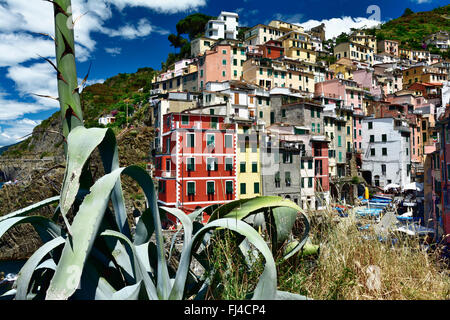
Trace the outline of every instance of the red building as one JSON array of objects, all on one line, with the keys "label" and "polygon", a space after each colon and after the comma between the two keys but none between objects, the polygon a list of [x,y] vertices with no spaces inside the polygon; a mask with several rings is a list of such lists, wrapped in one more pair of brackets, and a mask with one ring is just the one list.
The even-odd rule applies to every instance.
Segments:
[{"label": "red building", "polygon": [[262,53],[263,58],[276,59],[284,56],[284,49],[281,41],[274,40],[270,40],[263,45],[259,46]]},{"label": "red building", "polygon": [[315,173],[315,192],[322,192],[326,193],[330,191],[329,165],[329,156],[328,152],[329,148],[328,146],[329,142],[328,140],[323,140],[313,136],[311,141],[312,143],[314,163]]},{"label": "red building", "polygon": [[208,206],[212,204],[224,204],[237,198],[236,186],[237,182],[236,160],[237,154],[237,129],[235,124],[224,124],[224,117],[219,116],[183,113],[170,113],[163,116],[162,141],[162,153],[155,156],[155,177],[158,182],[158,200],[161,205],[179,208],[188,214],[199,208]]}]

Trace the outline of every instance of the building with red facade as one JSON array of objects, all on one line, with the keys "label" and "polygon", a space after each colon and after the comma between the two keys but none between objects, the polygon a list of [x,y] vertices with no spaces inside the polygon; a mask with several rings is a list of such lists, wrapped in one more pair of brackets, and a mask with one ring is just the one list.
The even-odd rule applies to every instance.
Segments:
[{"label": "building with red facade", "polygon": [[162,151],[155,156],[155,178],[158,183],[158,201],[160,205],[179,208],[188,214],[199,208],[205,207],[214,204],[224,204],[237,198],[236,186],[237,182],[236,160],[237,152],[237,130],[235,124],[225,124],[223,116],[182,113],[170,113],[163,116],[162,135]]}]

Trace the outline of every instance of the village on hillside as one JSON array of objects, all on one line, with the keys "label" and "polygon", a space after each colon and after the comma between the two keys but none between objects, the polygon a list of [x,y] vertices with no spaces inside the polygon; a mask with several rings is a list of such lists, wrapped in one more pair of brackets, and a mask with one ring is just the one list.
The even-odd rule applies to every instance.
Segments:
[{"label": "village on hillside", "polygon": [[[243,36],[239,36],[239,14],[230,12],[221,12],[218,18],[207,22],[203,36],[191,42],[191,58],[178,61],[153,79],[150,102],[152,107],[155,132],[148,169],[157,183],[159,204],[180,209],[188,213],[212,204],[224,204],[235,200],[274,195],[291,200],[305,210],[319,211],[331,206],[341,211],[348,207],[364,204],[366,188],[370,189],[372,209],[360,211],[361,215],[379,215],[388,202],[395,203],[399,219],[418,222],[422,232],[433,237],[435,241],[449,242],[450,224],[450,83],[448,79],[450,61],[429,51],[404,49],[396,40],[379,40],[364,29],[352,31],[346,42],[335,43],[331,51],[326,41],[324,24],[308,30],[298,25],[277,20],[247,28]],[[449,32],[441,31],[424,39],[424,43],[445,51],[450,47]],[[99,120],[104,125],[114,121],[114,115],[110,115]]]}]

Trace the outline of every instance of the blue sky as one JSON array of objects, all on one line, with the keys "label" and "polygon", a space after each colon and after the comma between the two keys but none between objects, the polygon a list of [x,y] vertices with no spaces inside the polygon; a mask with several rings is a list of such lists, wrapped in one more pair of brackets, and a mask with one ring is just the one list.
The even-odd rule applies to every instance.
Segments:
[{"label": "blue sky", "polygon": [[[221,10],[239,12],[241,25],[251,26],[277,19],[303,24],[307,28],[325,22],[328,27],[327,32],[328,38],[352,27],[377,23],[374,19],[385,21],[400,17],[407,6],[414,11],[426,11],[448,4],[443,0],[406,0],[402,1],[382,0],[359,1],[343,0],[328,1],[324,0],[286,0],[278,2],[263,0],[230,0],[226,1],[206,0],[72,0],[74,17],[84,14],[75,26],[77,46],[76,51],[78,59],[78,77],[83,79],[91,62],[90,83],[100,82],[119,73],[131,73],[142,67],[160,68],[168,53],[174,51],[167,39],[168,34],[176,32],[175,24],[190,13],[199,12],[217,17]],[[53,34],[52,5],[41,0],[0,0],[0,147],[14,143],[27,134],[41,121],[47,118],[59,108],[56,102],[29,95],[33,93],[56,96],[56,79],[51,67],[42,60],[37,55],[54,59],[54,46],[50,39],[35,33]],[[370,6],[376,6],[376,11],[367,11]]]}]

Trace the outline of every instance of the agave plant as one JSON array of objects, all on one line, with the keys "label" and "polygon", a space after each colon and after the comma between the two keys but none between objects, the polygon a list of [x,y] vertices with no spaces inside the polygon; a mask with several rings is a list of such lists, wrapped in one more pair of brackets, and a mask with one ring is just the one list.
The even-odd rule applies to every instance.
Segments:
[{"label": "agave plant", "polygon": [[[3,297],[21,299],[171,299],[202,298],[204,290],[208,287],[208,279],[197,276],[190,269],[193,256],[201,260],[215,229],[228,229],[242,236],[241,242],[251,245],[263,255],[265,262],[264,270],[255,289],[251,294],[251,299],[304,299],[300,296],[277,291],[277,273],[274,258],[266,242],[255,229],[268,219],[273,222],[272,230],[276,233],[272,240],[276,248],[286,240],[296,215],[302,210],[294,204],[279,198],[261,198],[245,201],[237,201],[218,208],[205,208],[188,215],[177,209],[158,206],[153,181],[146,171],[136,165],[120,169],[117,141],[111,129],[84,128],[75,66],[74,35],[70,0],[46,0],[54,5],[55,20],[56,65],[49,61],[57,71],[59,98],[65,139],[66,171],[60,196],[48,199],[0,218],[0,238],[12,227],[25,223],[32,224],[44,244],[28,260],[20,271],[14,288]],[[139,184],[146,197],[146,208],[132,233],[128,220],[121,181],[121,176],[128,176]],[[181,223],[184,233],[184,242],[177,268],[168,265],[168,257],[171,253],[167,252],[160,221],[167,213],[175,216]],[[97,148],[106,174],[95,182],[89,169],[89,159]],[[34,211],[53,204],[58,204],[52,218],[28,215]],[[211,219],[205,226],[195,221],[196,217],[208,210],[212,211]],[[292,253],[302,248],[306,240],[308,231],[306,230]],[[253,227],[244,221],[252,218]],[[60,217],[64,221],[61,227],[57,222]],[[307,217],[303,216],[307,226]]]}]

